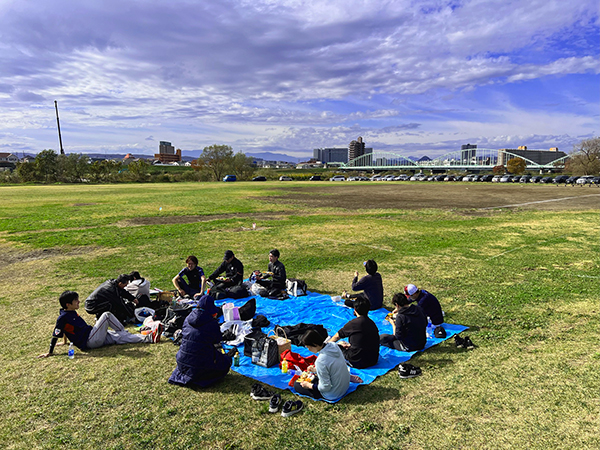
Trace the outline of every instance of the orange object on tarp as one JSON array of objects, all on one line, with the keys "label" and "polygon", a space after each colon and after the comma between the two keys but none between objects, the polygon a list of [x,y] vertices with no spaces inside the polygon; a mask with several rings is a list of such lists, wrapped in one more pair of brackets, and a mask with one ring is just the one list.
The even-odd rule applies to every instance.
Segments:
[{"label": "orange object on tarp", "polygon": [[291,379],[288,384],[291,387],[293,387],[295,383],[300,377],[300,375],[294,375]]},{"label": "orange object on tarp", "polygon": [[[283,362],[284,358],[288,363],[288,366],[290,369],[297,368],[302,371],[306,371],[309,366],[315,364],[317,357],[316,355],[312,355],[304,357],[297,353],[293,352],[290,350],[286,350],[281,353],[281,359]],[[281,362],[280,365],[281,368]]]}]

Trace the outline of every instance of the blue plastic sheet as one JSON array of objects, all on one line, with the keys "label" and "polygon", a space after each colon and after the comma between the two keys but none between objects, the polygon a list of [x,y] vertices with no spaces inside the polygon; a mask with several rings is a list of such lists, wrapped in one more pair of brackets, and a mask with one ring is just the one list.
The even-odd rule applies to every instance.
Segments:
[{"label": "blue plastic sheet", "polygon": [[[309,291],[306,296],[298,297],[291,297],[286,300],[276,300],[255,296],[257,307],[256,314],[261,314],[267,317],[271,323],[269,327],[263,328],[263,332],[268,333],[276,326],[295,325],[302,322],[323,325],[331,336],[338,332],[346,323],[354,318],[353,309],[347,307],[341,302],[334,302],[330,296]],[[292,376],[288,374],[283,374],[278,366],[266,368],[252,364],[251,358],[243,355],[243,344],[240,349],[240,363],[238,367],[232,366],[232,370],[266,384],[281,389],[288,389],[297,394],[288,384]],[[357,375],[363,380],[363,384],[370,384],[379,376],[383,375],[396,367],[401,363],[409,360],[416,352],[403,352],[381,346],[378,364],[366,369],[359,369],[351,368],[351,373]],[[379,329],[380,334],[385,333],[392,334],[392,326],[385,320],[388,310],[382,308],[375,311],[370,311],[369,315]],[[434,338],[428,339],[425,350],[446,340],[468,328],[463,325],[443,324],[448,336],[444,339]],[[237,300],[229,299],[215,302],[218,306],[230,301],[240,307],[252,297]],[[309,350],[303,347],[292,346],[292,351],[304,356],[308,356],[312,354]],[[350,387],[344,396],[329,402],[334,403],[355,390],[360,384],[350,382]]]}]

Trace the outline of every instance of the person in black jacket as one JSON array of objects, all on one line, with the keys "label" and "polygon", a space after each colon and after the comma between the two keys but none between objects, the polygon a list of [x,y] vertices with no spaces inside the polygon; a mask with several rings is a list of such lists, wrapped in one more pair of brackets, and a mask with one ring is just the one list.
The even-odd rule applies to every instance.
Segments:
[{"label": "person in black jacket", "polygon": [[378,272],[378,264],[373,260],[366,260],[363,264],[368,275],[363,276],[360,280],[358,278],[359,274],[356,270],[352,284],[352,291],[364,291],[356,294],[348,294],[344,291],[342,297],[345,299],[344,304],[347,306],[352,308],[354,303],[354,299],[359,298],[364,298],[368,300],[370,304],[370,310],[375,310],[382,307],[384,295],[383,290],[382,278]]},{"label": "person in black jacket", "polygon": [[278,249],[272,249],[269,254],[269,260],[268,271],[273,274],[269,276],[273,278],[270,280],[266,280],[261,277],[257,277],[257,283],[265,287],[270,291],[281,290],[285,290],[287,276],[285,267],[283,263],[279,261],[280,253]]},{"label": "person in black jacket", "polygon": [[229,371],[232,363],[232,357],[235,352],[235,347],[224,355],[216,346],[222,341],[222,334],[216,317],[218,310],[214,304],[214,299],[209,295],[204,295],[199,299],[198,306],[186,317],[182,330],[182,342],[176,357],[177,365],[169,379],[169,383],[180,385],[194,385],[205,387],[223,379]]},{"label": "person in black jacket", "polygon": [[[209,280],[216,282],[212,289],[221,290],[233,286],[241,285],[243,281],[243,272],[244,270],[243,265],[235,256],[232,250],[225,251],[223,262],[209,277]],[[224,271],[227,278],[224,280],[216,280]]]},{"label": "person in black jacket", "polygon": [[134,312],[139,302],[135,297],[125,290],[125,288],[131,280],[128,274],[121,274],[115,279],[107,280],[92,292],[85,302],[85,309],[89,314],[96,315],[97,320],[106,311],[111,312],[120,322],[124,324],[135,319]]},{"label": "person in black jacket", "polygon": [[396,315],[395,321],[389,314],[386,320],[391,323],[393,330],[393,334],[384,334],[380,335],[380,344],[387,347],[397,350],[409,352],[421,350],[425,347],[427,338],[426,333],[427,319],[419,306],[414,304],[402,293],[396,293],[393,297],[392,302],[396,306],[392,314]]}]

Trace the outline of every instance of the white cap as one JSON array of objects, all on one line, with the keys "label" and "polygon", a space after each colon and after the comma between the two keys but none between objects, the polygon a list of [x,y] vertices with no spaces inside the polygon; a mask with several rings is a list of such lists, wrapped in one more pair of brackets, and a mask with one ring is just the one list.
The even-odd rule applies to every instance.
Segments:
[{"label": "white cap", "polygon": [[406,295],[413,295],[418,290],[416,286],[413,284],[409,284],[405,286],[404,291]]}]

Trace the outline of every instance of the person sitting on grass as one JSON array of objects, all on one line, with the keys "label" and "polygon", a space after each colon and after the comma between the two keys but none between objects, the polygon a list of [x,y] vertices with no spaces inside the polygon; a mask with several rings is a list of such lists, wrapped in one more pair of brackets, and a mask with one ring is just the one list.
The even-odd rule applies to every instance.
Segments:
[{"label": "person sitting on grass", "polygon": [[300,394],[309,396],[316,399],[324,398],[331,401],[336,400],[343,396],[348,390],[350,381],[350,373],[342,352],[337,344],[329,342],[325,344],[324,339],[319,333],[314,330],[308,330],[302,337],[303,344],[313,353],[319,353],[314,366],[309,366],[308,371],[317,373],[312,382],[297,380],[294,385],[294,389]]},{"label": "person sitting on grass", "polygon": [[[243,272],[244,270],[243,265],[235,256],[232,250],[226,250],[224,256],[223,261],[219,267],[209,276],[209,280],[215,282],[214,289],[217,290],[223,290],[229,287],[241,285],[243,281]],[[216,280],[225,271],[226,279],[224,280]]]},{"label": "person sitting on grass", "polygon": [[[197,294],[202,294],[205,290],[206,278],[202,268],[198,266],[198,260],[196,256],[190,255],[186,260],[186,267],[181,270],[172,280],[174,286],[182,297],[187,296],[192,297]],[[183,277],[187,277],[187,284],[186,282]]]},{"label": "person sitting on grass", "polygon": [[[125,330],[119,320],[111,312],[104,312],[96,322],[93,327],[89,325],[78,315],[77,310],[80,305],[79,295],[73,291],[65,291],[60,295],[59,300],[61,307],[51,340],[49,352],[39,355],[40,358],[53,356],[55,347],[66,344],[68,340],[81,350],[93,349],[112,344],[147,343],[158,343],[164,327],[159,323],[154,326],[151,333],[145,336],[138,334],[132,334]],[[60,337],[64,338],[64,342],[57,342]]]},{"label": "person sitting on grass", "polygon": [[222,340],[222,335],[217,319],[218,309],[214,304],[214,299],[209,295],[204,295],[199,298],[198,306],[185,319],[182,330],[182,342],[176,356],[177,366],[172,373],[168,381],[172,384],[183,385],[194,385],[205,387],[223,379],[230,369],[232,362],[232,357],[236,352],[235,346],[225,355],[217,348]]},{"label": "person sitting on grass", "polygon": [[434,295],[423,289],[419,289],[413,284],[408,284],[404,289],[405,296],[412,302],[415,302],[422,310],[426,317],[428,317],[435,329],[434,332],[436,337],[446,337],[446,333],[442,325],[444,320],[441,306],[438,300]]},{"label": "person sitting on grass", "polygon": [[352,285],[352,291],[364,291],[357,294],[347,294],[345,290],[341,297],[345,299],[344,304],[349,307],[353,307],[354,299],[359,298],[366,298],[370,303],[370,310],[375,310],[381,308],[383,305],[383,288],[381,275],[377,272],[378,268],[377,263],[373,260],[362,262],[368,274],[358,280],[359,273],[356,270]]},{"label": "person sitting on grass", "polygon": [[115,279],[111,279],[104,282],[89,295],[85,302],[85,309],[88,314],[96,315],[97,320],[105,312],[109,311],[123,324],[135,320],[134,310],[138,307],[139,302],[134,296],[125,290],[130,281],[129,275],[125,274],[121,274]]},{"label": "person sitting on grass", "polygon": [[348,337],[350,342],[340,341],[338,343],[347,361],[352,367],[360,369],[370,367],[377,364],[379,355],[379,332],[377,326],[368,316],[370,304],[368,300],[362,297],[358,297],[354,303],[354,313],[356,317],[344,325],[330,340],[330,342],[336,342],[340,339]]},{"label": "person sitting on grass", "polygon": [[[259,276],[257,277],[256,282],[262,286],[268,289],[270,294],[278,293],[286,289],[286,282],[287,276],[285,267],[283,263],[279,261],[280,253],[278,249],[272,249],[269,254],[269,258],[268,271],[273,275]],[[273,278],[271,280],[263,279],[269,276]]]},{"label": "person sitting on grass", "polygon": [[402,293],[396,293],[393,297],[392,301],[395,307],[391,315],[396,315],[395,321],[389,314],[385,319],[392,324],[393,334],[384,334],[380,335],[380,344],[393,349],[408,352],[421,350],[425,347],[427,338],[426,335],[427,319],[419,306],[414,304]]},{"label": "person sitting on grass", "polygon": [[135,297],[138,301],[137,307],[147,307],[155,310],[161,307],[168,306],[169,302],[162,300],[156,300],[152,301],[150,298],[150,284],[148,280],[142,277],[138,271],[132,271],[129,275],[131,281],[125,288],[125,290]]}]

